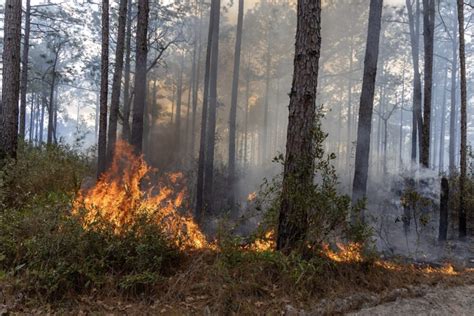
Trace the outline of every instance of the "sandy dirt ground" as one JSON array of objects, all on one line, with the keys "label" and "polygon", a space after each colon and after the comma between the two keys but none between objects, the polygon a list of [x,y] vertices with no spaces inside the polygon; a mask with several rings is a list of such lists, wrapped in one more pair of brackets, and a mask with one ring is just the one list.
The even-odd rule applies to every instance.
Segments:
[{"label": "sandy dirt ground", "polygon": [[474,315],[474,285],[449,288],[432,288],[423,296],[415,298],[406,298],[398,299],[392,302],[383,304],[368,308],[349,314],[350,315],[406,315],[404,316],[413,315]]}]

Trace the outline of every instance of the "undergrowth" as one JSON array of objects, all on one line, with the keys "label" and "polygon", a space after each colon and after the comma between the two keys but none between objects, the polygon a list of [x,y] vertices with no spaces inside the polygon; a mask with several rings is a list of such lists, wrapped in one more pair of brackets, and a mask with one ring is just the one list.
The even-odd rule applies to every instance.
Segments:
[{"label": "undergrowth", "polygon": [[[400,270],[378,264],[379,258],[372,252],[363,253],[363,259],[350,262],[337,262],[328,257],[322,248],[315,248],[314,255],[309,257],[296,254],[285,256],[276,250],[254,251],[244,245],[241,239],[229,234],[221,234],[215,248],[186,251],[179,250],[157,224],[145,216],[137,220],[120,235],[116,234],[113,228],[97,218],[96,228],[84,227],[81,212],[73,215],[71,211],[74,198],[80,188],[82,179],[91,173],[90,162],[84,157],[65,147],[54,147],[42,149],[24,147],[20,150],[18,163],[9,162],[0,174],[0,291],[6,283],[13,293],[21,293],[38,304],[51,303],[57,304],[83,296],[106,299],[147,300],[176,312],[201,312],[207,308],[215,314],[251,314],[258,310],[262,313],[279,313],[282,307],[291,304],[300,308],[310,308],[317,300],[364,292],[380,294],[397,288],[419,284],[434,284],[448,280],[460,283],[466,281],[466,275],[447,276],[441,270],[430,274],[409,265]],[[347,209],[347,200],[334,195],[327,198],[340,201]],[[268,212],[269,222],[275,217],[274,212]]]}]

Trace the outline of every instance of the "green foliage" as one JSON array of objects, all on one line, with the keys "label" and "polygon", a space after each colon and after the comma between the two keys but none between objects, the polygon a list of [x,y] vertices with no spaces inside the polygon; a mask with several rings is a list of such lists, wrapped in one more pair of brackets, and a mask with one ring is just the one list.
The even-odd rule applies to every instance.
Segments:
[{"label": "green foliage", "polygon": [[[372,235],[369,228],[362,223],[351,224],[348,220],[350,214],[362,210],[365,206],[364,201],[352,208],[351,201],[349,196],[337,192],[338,179],[333,162],[336,158],[335,154],[326,154],[324,148],[324,142],[328,135],[322,131],[320,120],[322,116],[322,109],[317,110],[318,115],[313,132],[314,146],[313,152],[314,166],[311,166],[314,177],[313,185],[308,188],[302,188],[298,179],[286,179],[287,194],[291,194],[290,199],[292,203],[300,204],[295,208],[308,210],[305,226],[307,227],[305,248],[319,249],[322,243],[330,242],[336,239],[342,239],[365,243]],[[257,200],[257,209],[264,212],[264,219],[260,229],[260,233],[270,230],[277,231],[283,183],[283,173],[270,180],[265,180]],[[274,159],[275,163],[285,164],[283,154]],[[308,166],[298,169],[305,173]]]},{"label": "green foliage", "polygon": [[67,211],[70,207],[69,198],[63,195],[44,200],[33,209],[3,212],[0,216],[0,269],[7,271],[12,275],[25,281],[24,287],[49,299],[57,299],[71,291],[78,292],[104,287],[114,290],[125,290],[132,293],[138,293],[149,289],[148,285],[154,283],[172,270],[178,257],[178,251],[163,234],[161,228],[146,218],[140,220],[121,235],[117,235],[109,224],[96,222],[100,230],[93,227],[84,228],[80,217],[70,216]]},{"label": "green foliage", "polygon": [[25,148],[21,150],[17,164],[9,162],[2,171],[2,183],[0,187],[3,207],[0,213],[0,271],[4,271],[8,277],[17,279],[22,289],[50,300],[60,299],[69,293],[78,293],[94,289],[113,290],[135,294],[151,290],[150,284],[154,284],[177,267],[179,252],[174,243],[165,236],[161,227],[149,217],[144,216],[118,235],[110,224],[98,218],[92,226],[84,227],[83,214],[72,214],[72,204],[75,192],[79,189],[81,180],[88,170],[87,161],[82,157],[64,147],[53,147],[46,149]]},{"label": "green foliage", "polygon": [[18,153],[18,159],[15,161],[11,160],[6,162],[0,170],[0,206],[20,208],[29,204],[36,199],[52,194],[65,192],[69,194],[73,194],[80,188],[81,182],[90,169],[90,163],[86,157],[64,145],[43,147],[33,147],[26,144],[21,144]]}]

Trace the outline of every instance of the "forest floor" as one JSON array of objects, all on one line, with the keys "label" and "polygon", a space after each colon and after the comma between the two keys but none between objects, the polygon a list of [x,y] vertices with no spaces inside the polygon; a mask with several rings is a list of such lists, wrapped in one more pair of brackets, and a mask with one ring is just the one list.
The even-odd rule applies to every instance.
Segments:
[{"label": "forest floor", "polygon": [[[248,291],[247,271],[231,282],[222,284],[215,280],[209,280],[213,268],[199,264],[199,269],[190,269],[179,276],[170,278],[166,284],[167,290],[151,296],[125,297],[117,293],[99,290],[83,295],[77,295],[59,303],[50,304],[41,298],[27,294],[11,279],[0,280],[0,316],[9,315],[219,315],[223,314],[236,315],[242,314],[303,316],[314,315],[474,315],[474,303],[472,299],[474,291],[474,271],[470,269],[451,275],[441,275],[436,272],[419,274],[413,270],[399,271],[399,275],[387,273],[385,280],[373,276],[370,271],[364,272],[351,269],[346,271],[342,268],[340,277],[334,278],[334,288],[330,290],[326,289],[319,297],[300,301],[283,288],[269,288],[266,284],[257,289],[262,293],[243,294]],[[230,305],[241,307],[226,312],[215,306]],[[199,280],[195,279],[197,275],[205,276],[201,281],[208,284],[200,284]],[[352,283],[342,280],[347,277],[349,272]],[[199,293],[191,289],[201,285]],[[382,287],[379,291],[375,291],[378,282]],[[373,279],[373,285],[367,285]],[[232,291],[240,295],[231,295]]]},{"label": "forest floor", "polygon": [[[427,286],[399,289],[393,291],[387,296],[364,294],[337,299],[333,301],[322,301],[313,309],[298,309],[289,304],[282,304],[281,311],[277,314],[292,316],[348,314],[353,316],[390,315],[474,315],[474,300],[472,299],[474,291],[474,285],[447,287],[442,285],[433,287]],[[158,315],[214,315],[208,307],[198,308],[192,307],[192,302],[184,302],[178,306],[173,306],[161,303],[158,301],[152,304],[144,302],[129,302],[111,298],[100,300],[89,297],[80,297],[75,304],[58,308],[48,305],[30,307],[15,305],[0,304],[0,315],[49,315],[53,314],[60,315]],[[255,307],[255,314],[268,314],[257,305]],[[340,306],[336,310],[332,309],[336,305]]]}]

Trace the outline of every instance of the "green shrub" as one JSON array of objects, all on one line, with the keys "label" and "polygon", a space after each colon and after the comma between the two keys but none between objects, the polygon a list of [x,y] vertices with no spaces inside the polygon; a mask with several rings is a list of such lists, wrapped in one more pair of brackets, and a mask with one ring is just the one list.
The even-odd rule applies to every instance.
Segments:
[{"label": "green shrub", "polygon": [[84,228],[80,217],[70,216],[67,211],[71,206],[67,197],[63,196],[44,201],[42,206],[24,211],[7,211],[0,215],[0,270],[8,271],[12,275],[24,281],[25,288],[50,299],[59,299],[69,292],[80,292],[97,288],[108,288],[119,291],[125,290],[132,293],[148,290],[147,284],[155,283],[161,276],[171,273],[179,259],[179,252],[163,234],[161,228],[146,218],[141,219],[121,235],[115,234],[113,229],[105,223],[100,223],[100,229]]},{"label": "green shrub", "polygon": [[79,153],[64,145],[41,147],[35,147],[23,144],[19,147],[16,161],[10,160],[5,162],[3,168],[0,169],[0,207],[19,208],[32,203],[37,197],[57,193],[64,193],[73,194],[80,188],[82,180],[91,171],[90,162],[86,156]]},{"label": "green shrub", "polygon": [[8,162],[2,170],[0,177],[0,202],[2,206],[0,213],[0,271],[6,272],[6,276],[17,280],[23,290],[29,291],[49,300],[61,299],[69,293],[79,293],[94,289],[108,289],[135,294],[152,289],[151,285],[170,273],[178,266],[180,254],[174,243],[165,236],[161,227],[155,221],[145,216],[138,219],[119,235],[110,224],[99,218],[95,220],[93,226],[84,227],[81,211],[72,213],[72,205],[82,180],[89,170],[87,159],[65,147],[58,146],[44,149],[27,147],[21,148],[16,163]]}]

